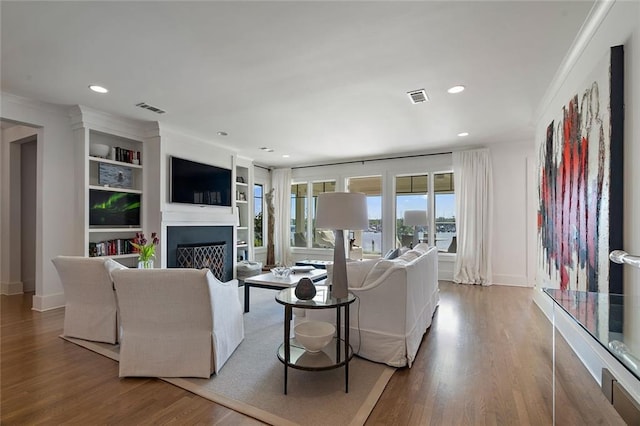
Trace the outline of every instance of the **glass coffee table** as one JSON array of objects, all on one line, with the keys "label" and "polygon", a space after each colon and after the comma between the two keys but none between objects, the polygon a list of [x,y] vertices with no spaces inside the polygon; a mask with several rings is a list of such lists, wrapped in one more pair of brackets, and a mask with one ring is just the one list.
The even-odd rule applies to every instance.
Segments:
[{"label": "glass coffee table", "polygon": [[[348,374],[349,362],[353,355],[353,351],[349,341],[349,307],[356,299],[352,293],[348,293],[347,297],[338,299],[331,296],[327,286],[316,286],[316,296],[310,300],[300,300],[296,298],[294,287],[281,290],[276,296],[276,301],[284,306],[284,336],[283,341],[278,350],[278,358],[284,365],[284,394],[287,395],[288,368],[312,371],[319,371],[333,369],[345,366],[345,393],[348,393]],[[328,345],[319,352],[314,353],[306,351],[291,335],[292,308],[311,309],[336,309],[336,335]],[[342,311],[344,315],[344,340],[341,336]]]}]

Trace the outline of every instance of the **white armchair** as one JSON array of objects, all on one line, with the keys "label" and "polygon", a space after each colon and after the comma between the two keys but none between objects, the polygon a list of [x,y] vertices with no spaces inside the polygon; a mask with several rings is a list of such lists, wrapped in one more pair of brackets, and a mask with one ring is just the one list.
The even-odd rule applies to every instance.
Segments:
[{"label": "white armchair", "polygon": [[117,306],[111,277],[109,271],[123,266],[107,258],[89,258],[77,256],[58,256],[52,260],[62,283],[66,299],[65,308],[64,328],[63,335],[70,337],[113,344],[117,343]]},{"label": "white armchair", "polygon": [[196,377],[209,378],[213,372],[218,372],[244,338],[243,315],[239,297],[237,280],[222,283],[215,278],[209,270],[171,268],[167,269],[133,269],[117,271],[113,274],[121,321],[121,339],[119,373],[120,377],[133,376],[158,377]]}]

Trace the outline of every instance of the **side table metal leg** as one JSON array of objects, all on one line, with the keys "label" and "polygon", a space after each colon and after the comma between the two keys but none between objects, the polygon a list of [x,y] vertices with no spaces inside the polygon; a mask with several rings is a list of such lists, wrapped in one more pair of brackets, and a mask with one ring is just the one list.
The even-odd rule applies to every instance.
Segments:
[{"label": "side table metal leg", "polygon": [[344,319],[345,327],[345,344],[344,348],[345,354],[344,352],[345,360],[345,393],[348,393],[349,368],[349,359],[350,337],[349,338],[350,330],[350,324],[349,303],[345,307],[345,321]]},{"label": "side table metal leg", "polygon": [[337,336],[336,357],[336,361],[339,363],[341,360],[340,345],[341,347],[341,320],[340,309],[339,305],[336,309],[336,330]]},{"label": "side table metal leg", "polygon": [[284,394],[287,395],[288,371],[288,367],[290,360],[290,323],[292,315],[292,306],[285,306],[284,327],[284,347],[285,351],[284,374]]}]

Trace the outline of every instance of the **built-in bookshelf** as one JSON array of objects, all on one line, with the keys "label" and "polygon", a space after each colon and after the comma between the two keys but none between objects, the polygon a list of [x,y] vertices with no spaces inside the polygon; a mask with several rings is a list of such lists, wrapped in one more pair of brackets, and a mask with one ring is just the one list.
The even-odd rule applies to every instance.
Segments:
[{"label": "built-in bookshelf", "polygon": [[143,140],[146,134],[145,123],[119,118],[83,107],[75,107],[72,111],[73,130],[78,146],[76,164],[84,179],[78,182],[81,187],[78,207],[83,216],[84,229],[82,243],[82,252],[87,257],[111,257],[128,266],[135,266],[138,255],[134,253],[131,244],[137,233],[144,230],[144,214],[143,174],[144,170]]},{"label": "built-in bookshelf", "polygon": [[252,215],[252,211],[251,207],[252,203],[252,164],[249,162],[244,163],[243,159],[239,158],[236,165],[235,192],[235,203],[238,216],[238,220],[236,228],[236,261],[248,260],[252,260],[253,236]]},{"label": "built-in bookshelf", "polygon": [[88,167],[89,171],[88,200],[88,236],[85,255],[92,257],[97,256],[107,256],[118,259],[128,264],[138,256],[131,243],[137,232],[142,232],[143,227],[142,204],[142,182],[143,178],[142,151],[142,142],[110,134],[89,130],[89,146]]}]

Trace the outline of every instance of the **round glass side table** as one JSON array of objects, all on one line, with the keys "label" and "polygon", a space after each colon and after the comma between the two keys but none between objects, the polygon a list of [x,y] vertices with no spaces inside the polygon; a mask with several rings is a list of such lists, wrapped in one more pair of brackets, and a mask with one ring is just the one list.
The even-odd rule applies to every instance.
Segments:
[{"label": "round glass side table", "polygon": [[[276,301],[284,306],[284,334],[283,341],[278,350],[278,358],[284,365],[284,394],[287,394],[288,368],[312,371],[319,371],[337,368],[344,366],[345,370],[345,392],[348,393],[348,372],[349,362],[353,355],[353,351],[349,341],[349,306],[357,299],[351,292],[344,298],[335,298],[330,295],[329,286],[316,286],[316,296],[310,300],[298,300],[295,295],[295,287],[283,289],[275,297]],[[336,334],[330,343],[317,353],[308,352],[292,338],[290,337],[293,308],[312,309],[336,309]],[[341,335],[343,314],[344,316],[344,339]]]}]

